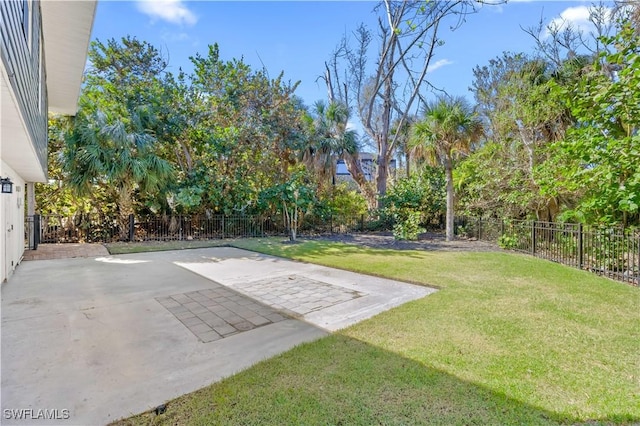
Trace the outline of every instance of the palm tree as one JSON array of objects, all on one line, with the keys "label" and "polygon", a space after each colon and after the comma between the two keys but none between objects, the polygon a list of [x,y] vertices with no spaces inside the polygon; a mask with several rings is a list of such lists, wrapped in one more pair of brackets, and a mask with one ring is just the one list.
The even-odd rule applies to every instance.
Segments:
[{"label": "palm tree", "polygon": [[78,114],[72,130],[67,134],[63,160],[70,186],[80,195],[90,195],[97,185],[105,185],[115,191],[121,239],[127,239],[128,221],[129,214],[133,214],[134,194],[136,190],[148,194],[156,193],[168,186],[173,176],[173,170],[170,163],[156,155],[153,146],[155,139],[150,133],[144,130],[147,126],[145,113],[133,114],[126,124],[123,118],[110,118],[104,113],[98,111],[89,115]]},{"label": "palm tree", "polygon": [[483,133],[482,124],[463,97],[449,98],[440,97],[425,107],[423,119],[413,125],[410,140],[412,152],[416,159],[429,160],[432,164],[441,166],[445,168],[446,188],[446,241],[452,241],[454,233],[454,202],[453,163],[458,156],[469,152],[473,144],[478,141]]},{"label": "palm tree", "polygon": [[308,169],[313,171],[318,180],[319,189],[322,189],[326,184],[330,184],[332,177],[335,173],[335,167],[336,145],[332,132],[332,126],[327,116],[327,105],[322,101],[318,101],[314,104],[313,113],[313,118],[309,117],[310,125],[310,132],[307,143],[302,153],[302,161],[306,164]]},{"label": "palm tree", "polygon": [[303,160],[314,170],[321,181],[335,175],[336,159],[342,159],[354,180],[363,191],[363,195],[371,207],[375,202],[375,193],[367,181],[359,160],[359,144],[357,132],[348,128],[348,122],[350,114],[348,108],[341,102],[331,102],[327,105],[324,101],[317,101],[314,106],[314,114],[315,118],[313,126],[314,134],[311,139],[312,143],[306,149]]}]

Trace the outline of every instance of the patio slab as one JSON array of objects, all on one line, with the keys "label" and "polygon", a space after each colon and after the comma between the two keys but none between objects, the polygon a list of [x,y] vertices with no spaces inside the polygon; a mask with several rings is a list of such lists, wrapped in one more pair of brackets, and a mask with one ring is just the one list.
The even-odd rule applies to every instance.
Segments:
[{"label": "patio slab", "polygon": [[1,353],[3,424],[64,424],[99,425],[152,408],[168,400],[203,387],[304,342],[308,342],[404,302],[431,293],[431,289],[286,260],[230,248],[209,248],[179,251],[27,262],[21,264],[9,282],[2,285],[2,320]]}]

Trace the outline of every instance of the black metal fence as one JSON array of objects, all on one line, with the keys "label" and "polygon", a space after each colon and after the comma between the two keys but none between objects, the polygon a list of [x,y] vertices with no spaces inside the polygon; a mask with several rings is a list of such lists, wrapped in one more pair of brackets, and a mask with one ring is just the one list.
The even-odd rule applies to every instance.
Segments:
[{"label": "black metal fence", "polygon": [[587,226],[580,224],[513,220],[509,221],[472,218],[461,218],[456,221],[457,234],[482,240],[497,242],[501,247],[521,252],[588,271],[620,281],[626,282],[636,286],[640,285],[640,231],[618,227],[607,227]]},{"label": "black metal fence", "polygon": [[[491,220],[475,218],[456,218],[456,234],[498,243],[502,247],[589,271],[634,285],[640,286],[640,231],[615,227],[591,227],[578,224],[509,220]],[[135,217],[131,215],[126,226],[121,227],[116,219],[86,215],[70,217],[55,215],[36,215],[27,217],[26,225],[25,246],[30,249],[36,249],[39,243],[142,241],[199,240],[272,236],[286,236],[287,230],[281,217],[270,217],[245,215],[229,216],[218,215],[206,216],[167,216]],[[302,236],[309,235],[339,234],[388,230],[394,225],[388,217],[363,215],[353,216],[331,216],[325,217],[308,215],[303,220],[298,233]]]},{"label": "black metal fence", "polygon": [[118,241],[138,241],[199,240],[250,237],[284,234],[284,229],[268,217],[250,216],[231,216],[213,215],[209,217],[201,216],[164,216],[138,217],[130,216],[126,226],[122,227],[116,219],[85,215],[70,217],[58,215],[36,215],[27,217],[27,225],[25,240],[26,248],[35,249],[31,242],[36,234],[40,243],[60,243],[95,242],[106,243]]},{"label": "black metal fence", "polygon": [[28,216],[25,221],[25,248],[32,250],[36,250],[40,241],[40,232],[35,232],[40,229],[40,215],[34,215],[32,216]]},{"label": "black metal fence", "polygon": [[[180,240],[199,240],[286,235],[287,229],[281,217],[272,217],[245,215],[227,216],[223,215],[197,216],[178,215],[174,216],[149,216],[141,217],[129,216],[126,226],[122,227],[115,218],[109,218],[92,215],[79,215],[71,217],[59,215],[36,215],[27,217],[28,225],[25,237],[25,246],[30,249],[37,248],[31,242],[36,240],[42,243],[72,243],[83,242],[106,243],[118,241],[157,241]],[[299,235],[320,235],[324,234],[362,232],[374,230],[385,226],[384,220],[366,215],[321,217],[308,215],[304,218],[298,231]]]}]

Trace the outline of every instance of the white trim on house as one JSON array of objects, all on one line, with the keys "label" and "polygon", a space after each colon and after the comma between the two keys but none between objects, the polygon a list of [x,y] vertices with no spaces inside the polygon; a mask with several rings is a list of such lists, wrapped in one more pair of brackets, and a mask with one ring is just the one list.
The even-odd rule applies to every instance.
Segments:
[{"label": "white trim on house", "polygon": [[66,115],[75,115],[84,71],[97,2],[93,0],[75,1],[43,0],[39,3],[41,8],[48,96],[48,111]]}]

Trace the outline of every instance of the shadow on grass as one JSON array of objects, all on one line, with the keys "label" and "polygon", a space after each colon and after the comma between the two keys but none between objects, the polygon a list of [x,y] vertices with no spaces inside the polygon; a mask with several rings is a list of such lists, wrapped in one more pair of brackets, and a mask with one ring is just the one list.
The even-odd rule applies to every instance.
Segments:
[{"label": "shadow on grass", "polygon": [[243,249],[255,251],[262,253],[280,257],[295,258],[307,257],[312,258],[317,258],[335,255],[346,255],[355,254],[371,256],[397,257],[422,259],[430,254],[426,251],[406,250],[401,250],[390,248],[376,248],[368,247],[356,244],[349,244],[341,242],[326,241],[320,240],[306,240],[302,239],[298,242],[294,244],[274,238],[268,239],[259,239],[237,240],[231,243],[232,246]]},{"label": "shadow on grass", "polygon": [[164,413],[159,415],[152,411],[111,424],[116,425],[214,424],[245,425],[321,424],[344,425],[396,424],[488,424],[492,425],[601,424],[631,424],[640,420],[624,413],[614,413],[604,418],[582,419],[563,413],[555,413],[459,378],[388,351],[339,334],[335,334],[311,343],[302,345],[218,383],[168,402]]},{"label": "shadow on grass", "polygon": [[[283,258],[289,261],[299,261],[314,260],[329,256],[363,255],[383,257],[395,257],[423,259],[429,252],[393,249],[389,248],[373,248],[355,244],[347,244],[339,242],[306,240],[301,239],[294,243],[284,239],[285,238],[269,238],[231,239],[208,241],[156,241],[125,243],[111,243],[106,245],[111,255],[134,254],[139,254],[163,251],[182,251],[175,256],[181,261],[187,261],[191,263],[207,263],[214,261],[234,259],[248,259],[256,261],[273,261],[274,259],[261,256],[261,254],[275,257],[276,262]],[[230,252],[225,252],[220,259],[215,258],[215,252],[204,255],[196,249],[207,249],[208,248],[233,248],[252,252],[256,255],[248,256],[241,252],[234,254]]]}]

